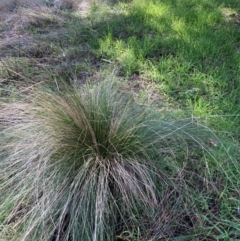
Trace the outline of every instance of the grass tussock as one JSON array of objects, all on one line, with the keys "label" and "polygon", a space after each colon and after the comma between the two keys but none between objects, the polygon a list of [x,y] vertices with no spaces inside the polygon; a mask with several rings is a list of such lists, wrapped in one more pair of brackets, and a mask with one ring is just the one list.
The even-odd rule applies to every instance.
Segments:
[{"label": "grass tussock", "polygon": [[222,149],[213,133],[191,119],[187,119],[175,121],[167,120],[163,113],[136,103],[131,95],[127,95],[119,90],[117,82],[108,80],[94,86],[88,85],[78,90],[64,86],[59,86],[61,91],[55,92],[48,88],[37,91],[26,101],[3,105],[0,117],[1,129],[0,175],[1,179],[0,217],[2,222],[0,232],[4,235],[10,226],[18,233],[18,240],[78,241],[83,240],[125,240],[126,236],[132,236],[132,240],[172,238],[181,235],[204,235],[204,229],[210,226],[209,235],[218,230],[213,223],[222,215],[232,217],[231,226],[224,222],[225,227],[238,226],[237,219],[232,209],[226,213],[221,201],[227,197],[232,190],[231,202],[236,206],[238,194],[235,180],[239,170],[230,178],[226,165],[233,166],[238,164],[228,158],[226,164],[213,155],[214,148]]},{"label": "grass tussock", "polygon": [[[52,1],[37,0],[31,1],[4,1],[0,5],[0,115],[0,241],[57,241],[116,240],[147,241],[178,240],[235,241],[240,239],[239,146],[239,49],[239,0],[210,0],[206,1],[188,0],[171,0],[71,1],[80,4],[67,10],[63,7],[55,8]],[[221,137],[217,137],[210,129],[201,124],[200,118],[217,130]],[[61,84],[54,91],[53,84],[61,81],[74,84],[75,89]],[[94,85],[84,85],[91,80],[97,83],[109,74],[110,80]],[[118,69],[117,77],[121,84],[111,80],[112,69]],[[149,106],[149,102],[154,102],[154,106]],[[38,88],[42,83],[46,86]]]}]

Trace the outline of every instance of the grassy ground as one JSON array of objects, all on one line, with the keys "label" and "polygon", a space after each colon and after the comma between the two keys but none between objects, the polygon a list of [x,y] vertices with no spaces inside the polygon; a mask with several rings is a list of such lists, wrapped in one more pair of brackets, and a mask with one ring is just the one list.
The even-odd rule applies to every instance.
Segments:
[{"label": "grassy ground", "polygon": [[94,4],[86,18],[81,17],[81,11],[69,13],[61,11],[57,12],[52,9],[33,10],[24,8],[1,24],[2,40],[1,48],[2,70],[2,79],[27,78],[35,81],[53,78],[61,78],[74,81],[86,81],[89,77],[93,77],[103,70],[115,68],[121,78],[129,80],[129,82],[146,87],[154,85],[154,93],[149,97],[163,99],[176,108],[187,110],[196,116],[208,117],[214,115],[219,116],[210,120],[222,128],[235,131],[238,126],[239,102],[238,93],[239,71],[239,5],[233,2],[205,1],[198,3],[192,1],[160,1],[134,1],[130,3],[120,2],[111,6]]},{"label": "grassy ground", "polygon": [[[19,92],[29,94],[32,87],[48,82],[56,84],[62,80],[79,87],[88,81],[97,82],[109,75],[114,75],[121,83],[121,89],[127,93],[132,93],[138,103],[148,104],[152,103],[163,111],[170,112],[173,119],[192,117],[204,122],[220,136],[218,140],[210,138],[206,140],[214,153],[214,162],[207,156],[195,157],[192,153],[184,157],[185,153],[174,159],[170,154],[168,162],[181,162],[179,170],[184,170],[182,177],[180,171],[167,169],[170,174],[184,181],[191,180],[188,184],[189,190],[183,188],[181,198],[175,190],[164,190],[162,201],[162,209],[158,211],[148,226],[145,238],[141,229],[123,230],[118,234],[118,240],[176,240],[240,240],[239,214],[240,198],[238,177],[240,169],[239,163],[240,85],[240,8],[238,0],[135,0],[131,1],[99,2],[83,5],[77,10],[61,10],[50,7],[24,7],[12,9],[0,22],[0,93],[2,102],[12,102],[19,97]],[[204,169],[209,182],[201,184],[190,175],[194,168],[199,172]],[[202,192],[189,187],[191,182],[200,190],[204,184],[212,186]],[[183,158],[194,160],[194,164],[184,166]],[[8,239],[15,232],[10,224]],[[184,210],[181,214],[175,212],[175,208]],[[180,202],[173,201],[178,198],[187,200]],[[172,200],[172,205],[166,200]],[[186,208],[181,205],[190,205]],[[205,163],[200,161],[205,158]],[[193,201],[197,208],[193,207]],[[160,225],[162,230],[158,231]]]}]

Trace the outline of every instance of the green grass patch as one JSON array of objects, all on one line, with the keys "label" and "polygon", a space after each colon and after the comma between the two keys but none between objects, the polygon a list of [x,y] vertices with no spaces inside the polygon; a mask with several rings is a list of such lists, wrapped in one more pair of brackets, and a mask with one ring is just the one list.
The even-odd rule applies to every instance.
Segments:
[{"label": "green grass patch", "polygon": [[[239,111],[238,107],[239,103],[237,95],[238,89],[240,60],[239,55],[239,26],[227,20],[222,11],[224,7],[213,1],[202,1],[201,3],[192,1],[134,1],[130,4],[120,4],[120,8],[117,14],[104,15],[102,21],[99,16],[93,25],[96,38],[91,46],[96,49],[96,53],[99,58],[119,65],[121,75],[129,77],[135,74],[144,76],[160,84],[162,92],[175,102],[181,103],[182,107],[192,108],[195,115],[202,116],[213,114],[223,115],[227,114],[238,115]],[[235,117],[228,121],[236,121]]]}]

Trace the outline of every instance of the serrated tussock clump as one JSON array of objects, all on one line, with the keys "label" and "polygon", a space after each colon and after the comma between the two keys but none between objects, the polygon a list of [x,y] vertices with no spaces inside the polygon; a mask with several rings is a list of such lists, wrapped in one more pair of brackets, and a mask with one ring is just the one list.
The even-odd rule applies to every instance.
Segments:
[{"label": "serrated tussock clump", "polygon": [[[181,190],[186,182],[181,175],[183,172],[193,180],[190,170],[184,170],[185,164],[181,161],[182,153],[190,153],[193,148],[196,156],[199,150],[205,150],[207,139],[205,130],[191,120],[166,121],[162,113],[136,103],[133,97],[122,92],[115,81],[104,81],[95,85],[88,85],[79,89],[64,86],[60,86],[60,91],[54,92],[50,88],[38,89],[27,99],[1,106],[0,122],[1,126],[0,179],[0,212],[3,232],[5,227],[12,224],[18,233],[18,240],[69,241],[100,241],[115,240],[116,236],[125,230],[141,230],[143,224],[151,225],[148,219],[154,216],[163,199],[164,193],[168,196]],[[206,173],[202,170],[203,179],[198,173],[198,179],[206,180]],[[161,237],[158,232],[152,234]]]}]

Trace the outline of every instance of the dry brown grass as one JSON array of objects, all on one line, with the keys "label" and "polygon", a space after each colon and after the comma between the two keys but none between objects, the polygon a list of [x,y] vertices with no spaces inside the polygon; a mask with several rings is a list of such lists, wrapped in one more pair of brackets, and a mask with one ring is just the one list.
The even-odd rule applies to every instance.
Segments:
[{"label": "dry brown grass", "polygon": [[1,18],[6,16],[8,12],[9,15],[9,12],[13,11],[18,7],[32,7],[41,6],[45,6],[46,4],[45,0],[1,0],[0,3],[0,14]]},{"label": "dry brown grass", "polygon": [[55,7],[58,7],[62,9],[70,9],[83,11],[88,10],[93,2],[97,2],[94,0],[55,0],[54,3]]}]

